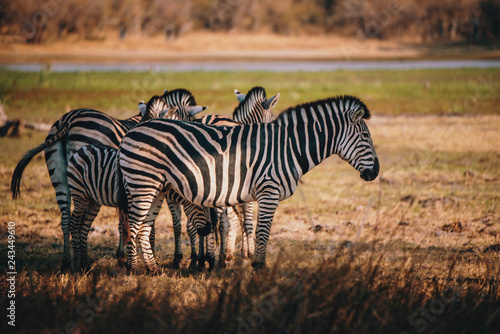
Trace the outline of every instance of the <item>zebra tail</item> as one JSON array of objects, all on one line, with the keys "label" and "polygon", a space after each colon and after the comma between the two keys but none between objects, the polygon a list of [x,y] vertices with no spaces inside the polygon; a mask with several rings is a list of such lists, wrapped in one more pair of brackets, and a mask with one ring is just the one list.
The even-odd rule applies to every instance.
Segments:
[{"label": "zebra tail", "polygon": [[69,126],[65,126],[58,129],[54,135],[49,135],[43,143],[25,153],[25,154],[19,162],[16,167],[13,174],[11,182],[11,190],[13,199],[17,199],[20,195],[20,187],[22,175],[25,169],[32,159],[36,155],[44,150],[48,147],[59,141],[64,137],[65,137],[69,129]]},{"label": "zebra tail", "polygon": [[117,158],[116,175],[116,180],[118,187],[118,208],[120,223],[120,228],[122,229],[123,241],[125,246],[130,241],[131,237],[130,227],[128,213],[128,198],[124,184],[123,177],[121,171],[119,167],[118,159]]}]

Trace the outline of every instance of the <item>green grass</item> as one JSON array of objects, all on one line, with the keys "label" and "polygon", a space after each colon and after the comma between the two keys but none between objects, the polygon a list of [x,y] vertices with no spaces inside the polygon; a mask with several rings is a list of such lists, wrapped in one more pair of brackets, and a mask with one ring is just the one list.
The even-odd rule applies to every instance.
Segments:
[{"label": "green grass", "polygon": [[236,88],[244,92],[256,85],[264,86],[270,96],[280,92],[281,96],[278,110],[304,102],[341,94],[357,95],[366,102],[373,114],[382,115],[411,115],[438,114],[442,115],[493,114],[499,113],[497,107],[500,102],[500,69],[456,69],[450,70],[365,71],[353,72],[344,71],[307,73],[303,72],[289,73],[234,72],[204,73],[59,73],[43,72],[39,73],[3,72],[0,81],[0,95],[8,115],[13,118],[19,117],[32,121],[53,122],[65,112],[75,108],[88,107],[108,112],[117,117],[125,117],[136,111],[137,101],[148,100],[152,95],[162,93],[164,89],[187,88],[194,94],[199,104],[211,106],[209,113],[229,115],[236,105],[232,91]]},{"label": "green grass", "polygon": [[[93,264],[91,272],[85,275],[58,274],[62,256],[62,237],[60,215],[43,157],[38,155],[24,172],[20,199],[13,201],[10,194],[10,177],[22,153],[42,142],[46,134],[27,131],[19,138],[0,138],[0,264],[7,265],[7,221],[16,222],[16,289],[17,333],[104,332],[241,333],[497,333],[500,328],[500,211],[500,148],[498,144],[499,114],[494,107],[498,100],[498,86],[484,87],[480,78],[496,81],[500,72],[489,70],[441,70],[437,71],[352,72],[274,74],[264,73],[184,73],[162,74],[145,90],[136,89],[145,73],[118,73],[46,74],[42,83],[38,84],[39,74],[9,72],[1,76],[3,96],[8,116],[53,123],[68,108],[91,106],[117,115],[135,113],[137,101],[162,92],[163,88],[185,87],[193,91],[199,104],[211,104],[211,112],[228,114],[236,104],[232,91],[235,87],[243,91],[257,84],[263,85],[269,94],[282,93],[278,109],[301,102],[340,93],[360,95],[375,115],[367,122],[380,159],[381,173],[375,182],[363,182],[350,166],[336,157],[330,158],[304,176],[300,188],[307,202],[298,193],[280,204],[276,213],[268,246],[268,269],[256,273],[237,263],[228,269],[200,273],[188,271],[189,244],[183,235],[184,260],[180,272],[164,268],[160,277],[127,276],[113,258],[118,238],[115,209],[103,208],[89,237],[89,255]],[[157,259],[164,267],[173,257],[173,232],[169,213],[164,205],[157,220]],[[0,276],[0,305],[7,305],[7,281]],[[446,108],[463,105],[463,101],[475,102],[479,108],[455,111]],[[320,228],[316,233],[310,229],[309,214]],[[11,332],[4,319],[0,324],[1,332]],[[459,229],[451,231],[450,226],[455,224]],[[444,114],[473,116],[453,117]]]}]

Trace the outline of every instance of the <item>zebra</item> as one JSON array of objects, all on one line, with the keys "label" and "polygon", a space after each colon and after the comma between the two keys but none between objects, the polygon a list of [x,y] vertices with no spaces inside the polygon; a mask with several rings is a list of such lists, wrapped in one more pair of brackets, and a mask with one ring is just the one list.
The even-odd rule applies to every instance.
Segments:
[{"label": "zebra", "polygon": [[[115,176],[115,170],[116,148],[88,145],[81,148],[70,158],[67,169],[68,183],[74,208],[71,218],[70,229],[73,240],[74,255],[77,269],[84,269],[88,266],[87,247],[87,237],[92,223],[102,206],[117,207]],[[263,114],[270,113],[268,109],[263,109],[262,104],[269,108],[276,104],[278,95],[267,100],[263,88],[254,88],[248,94],[250,102],[243,102],[235,109],[235,113],[247,113],[252,116],[252,111]],[[164,109],[158,113],[157,111],[163,109],[163,105],[155,106],[160,100],[152,99],[149,108],[142,100],[139,104],[139,109],[143,114],[145,110],[150,109],[149,114],[156,118],[180,119],[176,107]],[[208,115],[194,120],[206,124],[232,126],[240,124],[226,117]],[[177,202],[172,203],[171,198],[167,198],[172,215],[174,226],[180,223],[180,209]],[[196,238],[196,232],[193,224],[189,224],[188,229]],[[150,243],[154,246],[154,226],[150,238]],[[206,243],[213,247],[213,239]],[[259,95],[262,99],[256,100],[254,95]],[[122,229],[120,229],[120,241],[122,238]],[[116,252],[119,259],[121,251]],[[174,204],[176,211],[171,209]],[[212,248],[207,246],[207,252]],[[180,235],[180,225],[178,230]],[[176,243],[178,238],[176,234]],[[191,243],[195,244],[196,240]]]},{"label": "zebra", "polygon": [[[226,260],[230,261],[233,257],[235,245],[236,231],[235,221],[239,220],[241,224],[243,233],[241,253],[242,257],[251,259],[254,251],[253,232],[253,202],[249,202],[233,207],[226,208],[226,213],[227,217],[221,217],[221,253],[220,261],[221,267],[225,267]],[[267,123],[272,121],[276,118],[270,110],[275,107],[280,97],[280,93],[266,100],[266,91],[261,87],[253,87],[246,95],[241,93],[236,88],[234,91],[242,106],[233,112],[233,119],[242,124],[263,123]]]},{"label": "zebra", "polygon": [[[265,89],[261,87],[253,87],[246,95],[242,94],[237,90],[235,90],[236,96],[240,102],[233,112],[233,118],[231,119],[222,116],[212,115],[206,115],[200,118],[194,119],[194,122],[210,125],[223,126],[236,126],[241,124],[232,119],[238,116],[241,122],[247,122],[248,118],[268,120],[273,117],[271,111],[276,105],[279,99],[280,93],[267,99]],[[194,269],[195,266],[204,267],[206,260],[209,264],[209,268],[212,268],[215,261],[215,252],[213,235],[206,239],[202,238],[199,239],[199,254],[196,250],[197,238],[196,228],[192,221],[188,220],[187,229],[191,244],[191,261],[190,268]],[[169,266],[177,270],[183,257],[181,245],[181,207],[178,203],[171,201],[167,197],[167,203],[171,213],[174,230],[175,249],[173,260]],[[232,250],[234,251],[234,244],[235,238],[229,237],[229,243],[225,243],[228,238],[225,233],[228,229],[225,224],[226,229],[221,228],[221,255],[226,254]],[[245,213],[245,220],[243,221],[252,232],[253,230],[252,219],[252,208],[249,206],[249,212],[240,208],[239,210]],[[239,218],[233,212],[233,208],[229,208],[229,219],[222,215],[221,220],[230,222],[234,225]],[[221,257],[220,263],[225,263],[225,260]],[[234,227],[231,227],[234,233],[236,232]],[[227,245],[228,252],[225,251]]]},{"label": "zebra", "polygon": [[140,113],[125,120],[116,119],[99,111],[85,108],[72,110],[61,117],[51,128],[44,142],[26,153],[19,162],[14,171],[11,182],[11,191],[15,200],[20,194],[20,188],[22,175],[26,167],[36,154],[45,151],[45,158],[51,182],[55,190],[57,203],[61,212],[61,224],[64,240],[64,246],[61,270],[66,271],[71,267],[71,261],[69,245],[69,231],[71,198],[68,186],[67,169],[67,164],[72,155],[80,148],[88,144],[98,145],[104,145],[117,148],[126,132],[144,120],[152,118],[166,108],[172,106],[178,106],[178,113],[184,120],[192,120],[195,114],[207,108],[197,105],[193,96],[187,89],[177,89],[170,91],[165,91],[162,96],[153,96],[144,107],[144,103],[139,104]]},{"label": "zebra", "polygon": [[[239,220],[243,231],[242,244],[242,257],[252,258],[254,246],[253,239],[253,203],[244,203],[240,205],[223,209],[219,213],[221,241],[219,265],[222,267],[226,267],[226,262],[232,259],[234,252],[236,236],[236,225]],[[226,121],[226,124],[219,122],[202,122],[206,124],[235,126],[245,124],[268,122],[272,121],[275,117],[271,111],[279,101],[280,93],[278,93],[274,96],[267,98],[265,89],[259,86],[250,89],[246,95],[235,89],[234,92],[237,98],[240,103],[235,109],[232,114],[233,122]],[[215,260],[209,257],[214,253],[208,250],[208,262],[211,263]],[[201,267],[203,266],[204,256],[200,256]],[[202,118],[207,118],[207,115]]]},{"label": "zebra", "polygon": [[[158,119],[139,125],[125,135],[120,146],[118,156],[119,168],[123,181],[119,196],[120,211],[128,216],[127,269],[133,272],[137,266],[136,239],[140,242],[148,272],[157,272],[158,266],[149,245],[149,232],[151,228],[145,220],[153,203],[167,191],[173,191],[196,205],[195,209],[202,211],[201,207],[226,207],[248,202],[256,201],[258,206],[258,218],[256,232],[256,246],[251,265],[257,269],[265,266],[267,243],[269,239],[272,221],[279,202],[291,196],[296,190],[301,177],[328,157],[335,154],[353,166],[364,181],[373,181],[379,174],[379,161],[365,120],[370,118],[370,111],[358,97],[343,95],[303,104],[284,110],[274,122],[231,127],[219,127],[187,122]],[[199,235],[206,235],[211,231],[208,223],[197,225]]]},{"label": "zebra", "polygon": [[[69,160],[67,169],[68,185],[74,207],[70,222],[70,230],[73,241],[73,252],[77,270],[88,268],[87,243],[87,237],[92,224],[100,210],[101,206],[118,207],[117,192],[116,165],[117,149],[106,146],[95,146],[90,144],[80,148]],[[178,107],[164,109],[157,113],[158,118],[168,118],[172,119],[180,117],[176,114]],[[120,226],[119,230],[120,238],[120,245],[116,255],[119,260],[123,257],[123,240],[122,229]],[[146,105],[142,100],[138,105],[141,112],[145,111]],[[154,244],[154,230],[151,236],[151,243]],[[158,110],[154,108],[153,115]]]}]

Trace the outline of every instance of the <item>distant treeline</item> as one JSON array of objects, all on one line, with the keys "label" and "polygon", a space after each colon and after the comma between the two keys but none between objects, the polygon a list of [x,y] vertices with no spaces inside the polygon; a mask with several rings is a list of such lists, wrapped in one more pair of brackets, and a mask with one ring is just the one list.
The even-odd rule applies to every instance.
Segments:
[{"label": "distant treeline", "polygon": [[298,0],[14,0],[0,0],[0,34],[14,37],[21,42],[40,43],[62,39],[69,35],[76,35],[84,39],[102,39],[110,33],[116,33],[122,38],[132,35],[147,36],[162,34],[168,39],[173,39],[190,30],[253,32],[271,32],[279,34],[335,34],[360,38],[374,38],[413,37],[425,42],[444,41],[466,41],[479,42],[500,39],[500,0]]}]

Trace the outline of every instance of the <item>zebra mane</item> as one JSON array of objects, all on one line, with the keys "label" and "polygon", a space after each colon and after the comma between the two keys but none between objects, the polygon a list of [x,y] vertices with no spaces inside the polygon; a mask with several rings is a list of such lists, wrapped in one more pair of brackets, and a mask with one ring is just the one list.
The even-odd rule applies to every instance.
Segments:
[{"label": "zebra mane", "polygon": [[[337,105],[339,110],[343,110],[345,112],[352,109],[355,104],[358,108],[362,108],[364,111],[363,119],[369,119],[371,116],[370,112],[364,103],[357,97],[349,95],[340,95],[333,97],[309,102],[292,107],[290,107],[283,111],[277,118],[282,120],[288,117],[295,111],[304,110],[309,114],[311,108],[320,105],[333,104]],[[347,102],[349,102],[349,106],[347,107]]]}]

